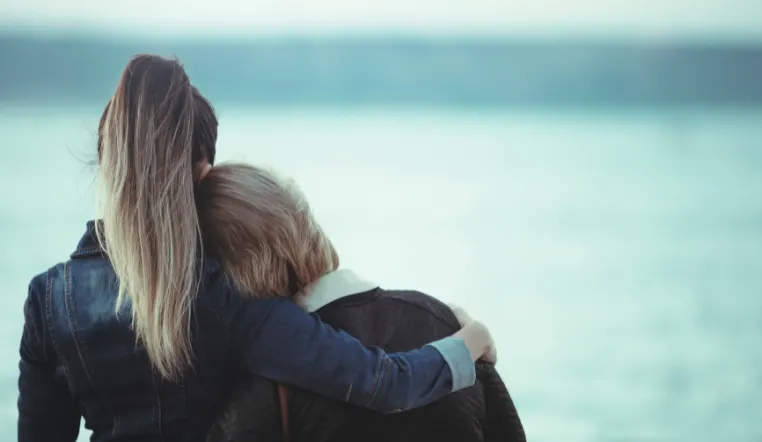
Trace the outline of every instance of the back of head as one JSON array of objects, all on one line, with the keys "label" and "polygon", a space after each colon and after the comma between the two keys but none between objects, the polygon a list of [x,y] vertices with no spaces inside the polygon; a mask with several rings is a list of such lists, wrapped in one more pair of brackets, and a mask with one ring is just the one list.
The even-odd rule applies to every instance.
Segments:
[{"label": "back of head", "polygon": [[182,65],[177,61],[153,55],[137,55],[129,62],[122,74],[115,92],[105,109],[99,125],[98,152],[99,169],[98,180],[99,199],[103,210],[103,222],[97,233],[120,281],[118,305],[126,298],[130,303],[137,339],[145,348],[157,371],[167,378],[177,378],[191,362],[190,327],[191,310],[197,289],[199,264],[202,256],[199,235],[199,226],[194,199],[194,171],[199,163],[214,162],[217,133],[217,121],[213,108],[191,83]]},{"label": "back of head", "polygon": [[244,164],[226,164],[214,167],[197,187],[197,204],[206,252],[220,260],[222,267],[237,290],[250,296],[263,297],[292,296],[328,272],[338,268],[339,262],[336,252],[321,228],[314,220],[305,197],[294,182],[280,177],[265,169]]}]

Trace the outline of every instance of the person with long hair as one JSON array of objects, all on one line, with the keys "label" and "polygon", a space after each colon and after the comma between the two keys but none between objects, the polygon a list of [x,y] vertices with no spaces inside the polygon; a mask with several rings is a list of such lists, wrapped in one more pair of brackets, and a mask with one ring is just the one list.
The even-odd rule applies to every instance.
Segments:
[{"label": "person with long hair", "polygon": [[69,259],[33,277],[24,306],[25,321],[20,346],[18,417],[18,441],[75,441],[82,418],[94,441],[204,441],[216,413],[243,375],[256,375],[362,407],[386,413],[423,406],[475,382],[474,361],[491,352],[492,340],[486,326],[472,320],[451,335],[404,352],[392,353],[364,345],[350,335],[321,322],[288,299],[256,299],[258,294],[240,292],[242,286],[231,284],[215,259],[206,255],[195,201],[198,184],[214,164],[218,122],[211,104],[194,88],[180,62],[152,55],[138,55],[131,59],[122,73],[115,91],[103,112],[98,129],[98,199],[103,211],[102,219],[87,223],[87,230]]},{"label": "person with long hair", "polygon": [[[215,166],[198,186],[197,203],[205,250],[219,260],[224,274],[241,293],[252,293],[259,297],[290,299],[326,322],[359,338],[364,344],[378,346],[387,351],[406,351],[451,334],[470,320],[462,309],[449,307],[436,299],[419,291],[386,289],[346,268],[340,268],[338,252],[313,216],[307,199],[295,182],[266,168],[236,163]],[[511,397],[492,363],[478,362],[476,384],[427,406],[404,413],[381,415],[297,388],[288,388],[253,375],[240,382],[209,433],[207,442],[317,442],[362,441],[371,442],[436,440],[466,442],[475,441],[525,442],[526,436]]]}]

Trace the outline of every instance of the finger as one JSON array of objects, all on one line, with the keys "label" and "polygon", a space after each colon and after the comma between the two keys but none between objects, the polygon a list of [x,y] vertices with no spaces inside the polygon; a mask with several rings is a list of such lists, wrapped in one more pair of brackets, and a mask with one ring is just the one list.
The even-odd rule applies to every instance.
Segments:
[{"label": "finger", "polygon": [[456,305],[452,304],[447,304],[460,324],[462,326],[471,321],[470,315],[462,308]]},{"label": "finger", "polygon": [[489,348],[487,352],[480,358],[481,361],[495,365],[497,362],[497,350],[494,346]]},{"label": "finger", "polygon": [[481,361],[492,365],[496,365],[497,361],[497,355],[493,353],[487,353],[480,358]]}]

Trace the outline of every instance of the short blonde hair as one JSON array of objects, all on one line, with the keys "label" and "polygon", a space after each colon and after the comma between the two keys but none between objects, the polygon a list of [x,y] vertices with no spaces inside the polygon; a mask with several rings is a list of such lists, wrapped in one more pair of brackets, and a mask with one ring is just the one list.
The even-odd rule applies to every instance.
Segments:
[{"label": "short blonde hair", "polygon": [[206,253],[219,260],[225,273],[235,288],[243,294],[259,298],[293,296],[325,274],[339,268],[339,259],[333,245],[313,217],[306,198],[293,180],[283,178],[264,168],[238,163],[228,163],[215,166],[201,182],[197,189],[196,203]]}]

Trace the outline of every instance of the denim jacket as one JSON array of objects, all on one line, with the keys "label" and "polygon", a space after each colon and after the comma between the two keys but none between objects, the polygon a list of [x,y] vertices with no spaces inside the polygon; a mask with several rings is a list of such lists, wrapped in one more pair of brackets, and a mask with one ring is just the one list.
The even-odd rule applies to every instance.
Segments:
[{"label": "denim jacket", "polygon": [[114,312],[118,281],[95,237],[92,221],[70,260],[32,278],[24,308],[25,322],[20,348],[18,440],[23,441],[75,441],[82,416],[95,441],[170,441],[203,440],[216,412],[242,374],[255,374],[381,412],[390,412],[420,407],[475,382],[475,369],[463,340],[448,338],[406,353],[386,353],[379,348],[365,347],[352,337],[325,324],[288,300],[248,300],[232,292],[215,261],[206,259],[192,319],[194,362],[178,382],[167,381],[155,373],[145,351],[136,345],[128,302],[120,312]]}]

